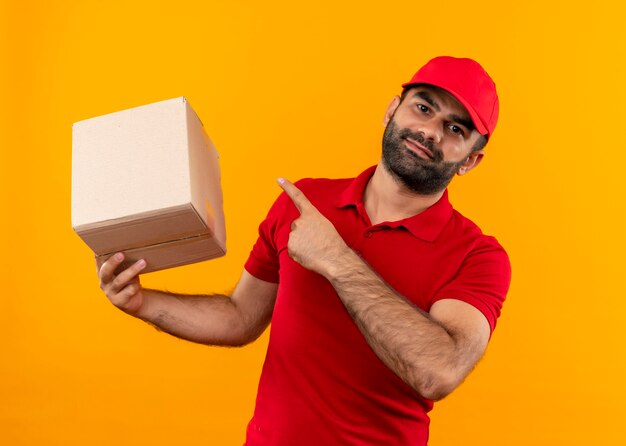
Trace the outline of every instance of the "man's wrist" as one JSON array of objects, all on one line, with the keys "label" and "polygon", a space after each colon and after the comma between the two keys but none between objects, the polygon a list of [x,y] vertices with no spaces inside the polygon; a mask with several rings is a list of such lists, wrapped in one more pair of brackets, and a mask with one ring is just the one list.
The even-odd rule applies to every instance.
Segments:
[{"label": "man's wrist", "polygon": [[355,271],[363,261],[356,252],[346,245],[328,266],[325,276],[332,284],[341,283],[350,277],[354,275]]}]

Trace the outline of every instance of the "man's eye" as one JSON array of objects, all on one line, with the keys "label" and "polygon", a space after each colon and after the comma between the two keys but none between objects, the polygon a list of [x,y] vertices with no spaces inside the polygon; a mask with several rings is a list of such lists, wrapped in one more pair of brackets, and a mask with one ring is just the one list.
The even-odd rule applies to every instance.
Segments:
[{"label": "man's eye", "polygon": [[422,104],[417,104],[418,109],[423,112],[425,113],[429,111],[428,107]]},{"label": "man's eye", "polygon": [[454,125],[450,125],[449,127],[452,132],[456,134],[461,135],[463,134],[463,130],[461,127]]}]

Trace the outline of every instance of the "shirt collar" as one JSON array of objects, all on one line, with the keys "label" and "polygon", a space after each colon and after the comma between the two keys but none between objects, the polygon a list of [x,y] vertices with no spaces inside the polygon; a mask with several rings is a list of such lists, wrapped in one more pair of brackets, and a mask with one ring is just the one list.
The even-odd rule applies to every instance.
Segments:
[{"label": "shirt collar", "polygon": [[[453,214],[453,209],[448,198],[447,188],[440,199],[433,205],[424,211],[416,215],[398,221],[390,222],[385,222],[376,226],[385,226],[393,228],[400,227],[404,227],[415,236],[421,239],[429,242],[433,242],[441,232]],[[375,171],[377,166],[372,166],[367,169],[352,181],[340,195],[337,202],[337,206],[341,208],[350,206],[361,207],[365,188]]]}]

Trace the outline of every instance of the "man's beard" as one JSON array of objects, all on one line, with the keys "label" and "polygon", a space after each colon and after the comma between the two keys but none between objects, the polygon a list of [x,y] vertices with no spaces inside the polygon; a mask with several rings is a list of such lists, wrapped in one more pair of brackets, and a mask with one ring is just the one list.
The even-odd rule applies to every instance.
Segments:
[{"label": "man's beard", "polygon": [[[387,125],[383,137],[383,165],[392,176],[412,191],[421,195],[432,195],[444,190],[457,172],[467,159],[456,162],[443,162],[443,152],[430,141],[426,140],[422,133],[414,133],[407,129],[397,130],[393,117]],[[417,142],[431,151],[434,159],[423,159],[407,148],[404,141],[407,137]]]}]

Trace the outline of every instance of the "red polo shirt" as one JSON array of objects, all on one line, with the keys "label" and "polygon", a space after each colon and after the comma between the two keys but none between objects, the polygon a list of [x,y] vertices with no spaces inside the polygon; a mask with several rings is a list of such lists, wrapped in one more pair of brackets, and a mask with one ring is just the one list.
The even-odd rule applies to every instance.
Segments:
[{"label": "red polo shirt", "polygon": [[[247,446],[266,445],[328,446],[333,445],[402,445],[423,446],[427,444],[429,419],[432,401],[423,398],[384,365],[369,346],[341,302],[334,289],[325,278],[302,267],[288,256],[287,245],[291,222],[300,215],[289,197],[282,193],[259,228],[259,237],[245,266],[248,272],[262,280],[280,283],[272,319],[269,345],[259,385],[255,412],[247,431]],[[372,166],[355,179],[303,179],[296,184],[318,210],[330,220],[348,245],[354,250],[394,289],[426,312],[436,300],[448,298],[458,299],[473,305],[484,314],[493,331],[509,286],[510,266],[506,253],[494,238],[483,234],[477,226],[454,210],[448,201],[447,190],[437,203],[422,213],[404,220],[371,225],[362,200],[364,190],[376,167]]]}]

